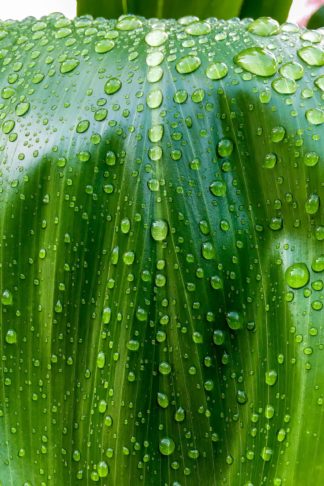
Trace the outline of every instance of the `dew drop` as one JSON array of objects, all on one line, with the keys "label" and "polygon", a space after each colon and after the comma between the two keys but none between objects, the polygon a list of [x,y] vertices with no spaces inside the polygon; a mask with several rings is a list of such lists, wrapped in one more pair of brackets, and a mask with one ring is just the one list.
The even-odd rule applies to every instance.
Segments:
[{"label": "dew drop", "polygon": [[277,71],[277,63],[276,59],[272,53],[266,49],[259,47],[252,47],[244,50],[234,57],[234,62],[247,71],[251,73],[264,77],[268,77],[274,75]]},{"label": "dew drop", "polygon": [[315,66],[319,67],[324,65],[324,52],[321,48],[313,46],[305,46],[298,50],[298,56],[307,64],[311,66]]},{"label": "dew drop", "polygon": [[71,72],[81,63],[76,59],[67,59],[61,63],[60,70],[61,73],[64,74]]},{"label": "dew drop", "polygon": [[214,62],[207,67],[206,74],[207,77],[212,80],[219,80],[223,78],[227,75],[228,71],[228,68],[226,64],[222,62]]},{"label": "dew drop", "polygon": [[174,452],[175,448],[175,444],[172,438],[168,437],[164,437],[160,440],[159,449],[161,454],[167,456],[171,455]]},{"label": "dew drop", "polygon": [[17,334],[15,330],[13,329],[9,329],[6,334],[5,339],[6,343],[9,344],[15,344],[17,341]]},{"label": "dew drop", "polygon": [[187,74],[191,73],[195,71],[200,67],[201,63],[201,61],[199,57],[192,55],[188,55],[186,56],[181,58],[176,64],[176,70],[181,74]]},{"label": "dew drop", "polygon": [[168,38],[168,34],[164,31],[158,29],[150,32],[145,36],[145,41],[149,46],[154,47],[158,47],[164,44]]},{"label": "dew drop", "polygon": [[105,83],[104,90],[107,95],[111,95],[115,93],[121,89],[122,84],[120,80],[116,78],[111,78]]},{"label": "dew drop", "polygon": [[250,33],[255,34],[259,36],[265,37],[277,34],[279,31],[279,23],[275,20],[270,17],[260,17],[252,22],[248,25],[247,29]]},{"label": "dew drop", "polygon": [[100,54],[106,53],[110,51],[114,48],[115,44],[116,43],[112,40],[108,39],[104,39],[99,41],[95,44],[95,52],[96,52]]},{"label": "dew drop", "polygon": [[290,287],[294,289],[298,289],[304,287],[308,283],[310,276],[308,268],[305,263],[296,263],[287,268],[285,274],[285,278],[287,283]]},{"label": "dew drop", "polygon": [[152,238],[156,241],[162,241],[166,239],[168,232],[168,225],[166,221],[161,219],[152,222],[151,227],[151,232]]},{"label": "dew drop", "polygon": [[324,110],[323,110],[319,108],[313,108],[306,111],[306,117],[307,121],[313,125],[319,125],[324,123]]}]

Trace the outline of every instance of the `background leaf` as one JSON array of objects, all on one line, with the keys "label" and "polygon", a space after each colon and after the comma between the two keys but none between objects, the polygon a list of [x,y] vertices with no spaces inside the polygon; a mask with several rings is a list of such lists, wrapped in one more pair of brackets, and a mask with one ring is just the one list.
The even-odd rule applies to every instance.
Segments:
[{"label": "background leaf", "polygon": [[77,484],[127,485],[268,484],[291,486],[323,483],[323,313],[324,233],[323,210],[323,36],[287,24],[280,27],[272,21],[216,21],[181,24],[170,19],[161,25],[131,16],[117,21],[66,18],[55,13],[39,21],[5,22],[0,29],[1,157],[0,226],[1,327],[0,410],[0,479],[4,486],[24,484],[72,485]]},{"label": "background leaf", "polygon": [[161,0],[146,1],[140,0],[119,0],[115,1],[101,0],[94,2],[91,0],[78,0],[77,7],[78,15],[92,14],[94,17],[103,16],[107,18],[116,18],[123,14],[130,13],[144,16],[148,18],[179,18],[188,15],[194,15],[204,19],[213,16],[221,18],[228,19],[239,15],[240,10],[243,0],[237,0],[220,2],[217,0],[202,0],[198,2],[194,0],[183,1]]},{"label": "background leaf", "polygon": [[279,21],[279,22],[283,22],[287,19],[292,0],[284,0],[280,1],[272,0],[244,0],[240,14],[240,18],[248,17],[257,18],[263,16],[268,16],[273,18]]},{"label": "background leaf", "polygon": [[323,27],[324,27],[324,6],[322,6],[312,15],[308,22],[307,27],[307,28],[312,29],[317,29]]}]

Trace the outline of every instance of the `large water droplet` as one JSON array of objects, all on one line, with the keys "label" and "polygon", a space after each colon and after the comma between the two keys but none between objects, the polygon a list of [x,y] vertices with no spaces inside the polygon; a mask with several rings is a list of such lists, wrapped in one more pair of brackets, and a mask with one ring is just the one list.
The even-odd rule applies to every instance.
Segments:
[{"label": "large water droplet", "polygon": [[298,289],[304,287],[308,283],[310,276],[308,268],[305,263],[296,263],[288,267],[285,273],[285,278],[287,283],[290,287],[294,289]]},{"label": "large water droplet", "polygon": [[282,94],[291,94],[295,93],[297,89],[297,85],[295,81],[293,79],[284,77],[278,77],[272,82],[272,86],[277,93]]},{"label": "large water droplet", "polygon": [[140,19],[133,15],[129,15],[125,16],[120,16],[116,25],[116,29],[123,31],[131,31],[141,27],[142,23]]},{"label": "large water droplet", "polygon": [[277,71],[277,63],[276,59],[273,54],[269,51],[263,48],[259,47],[252,47],[244,50],[234,57],[234,62],[247,71],[260,76],[264,77],[268,77],[274,75]]}]

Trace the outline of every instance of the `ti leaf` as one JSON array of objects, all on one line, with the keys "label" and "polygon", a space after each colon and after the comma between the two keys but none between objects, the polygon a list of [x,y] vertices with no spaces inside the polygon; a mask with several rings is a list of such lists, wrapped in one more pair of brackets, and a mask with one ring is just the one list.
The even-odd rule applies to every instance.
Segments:
[{"label": "ti leaf", "polygon": [[323,418],[324,362],[323,319],[324,233],[323,34],[267,19],[193,22],[192,18],[162,21],[125,16],[116,21],[83,17],[71,21],[56,13],[40,20],[4,21],[0,28],[1,158],[0,222],[1,331],[0,408],[0,479],[2,486],[99,484],[106,485],[281,485],[324,484]]}]

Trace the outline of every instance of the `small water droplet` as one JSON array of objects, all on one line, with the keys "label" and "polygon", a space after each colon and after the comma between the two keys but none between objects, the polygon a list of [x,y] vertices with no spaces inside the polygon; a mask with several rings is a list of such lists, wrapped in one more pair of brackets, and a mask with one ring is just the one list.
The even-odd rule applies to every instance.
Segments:
[{"label": "small water droplet", "polygon": [[6,343],[9,344],[15,344],[17,341],[17,334],[15,330],[13,329],[9,329],[6,334],[5,339]]},{"label": "small water droplet", "polygon": [[168,437],[163,437],[160,441],[159,445],[159,449],[162,455],[168,456],[172,454],[174,452],[175,448],[175,444],[172,438]]},{"label": "small water droplet", "polygon": [[307,121],[313,125],[319,125],[324,123],[324,110],[323,110],[319,108],[313,108],[306,111],[306,117]]}]

